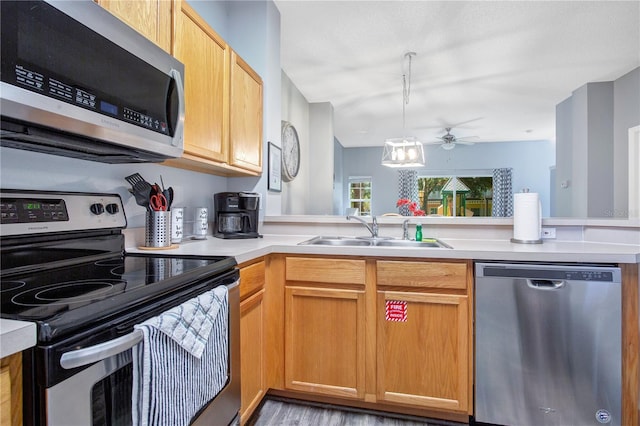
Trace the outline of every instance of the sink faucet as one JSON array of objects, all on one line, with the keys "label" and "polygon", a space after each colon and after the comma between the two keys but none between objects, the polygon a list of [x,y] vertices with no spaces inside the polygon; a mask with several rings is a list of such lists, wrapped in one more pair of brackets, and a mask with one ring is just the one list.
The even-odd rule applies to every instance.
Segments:
[{"label": "sink faucet", "polygon": [[402,239],[405,240],[410,240],[408,230],[409,219],[405,219],[402,224],[403,235]]},{"label": "sink faucet", "polygon": [[372,216],[372,224],[370,225],[365,222],[365,220],[357,216],[348,215],[346,220],[354,219],[360,222],[368,229],[374,239],[378,237],[378,225],[377,220],[375,216]]}]

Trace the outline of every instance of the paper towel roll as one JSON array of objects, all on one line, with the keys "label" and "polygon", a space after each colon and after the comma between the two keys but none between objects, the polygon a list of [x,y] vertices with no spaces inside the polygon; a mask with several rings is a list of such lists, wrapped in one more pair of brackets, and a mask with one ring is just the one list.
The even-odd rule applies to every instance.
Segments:
[{"label": "paper towel roll", "polygon": [[525,243],[541,243],[541,205],[538,193],[523,192],[514,195],[514,218],[513,223],[514,225],[512,242]]}]

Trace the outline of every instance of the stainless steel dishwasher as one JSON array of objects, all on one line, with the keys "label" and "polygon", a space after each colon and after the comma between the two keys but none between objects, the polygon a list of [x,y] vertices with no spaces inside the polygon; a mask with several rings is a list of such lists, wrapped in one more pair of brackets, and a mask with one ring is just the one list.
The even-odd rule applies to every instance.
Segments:
[{"label": "stainless steel dishwasher", "polygon": [[587,265],[476,263],[475,306],[475,421],[484,423],[525,426],[560,425],[621,425],[621,273],[619,268],[610,266]]}]

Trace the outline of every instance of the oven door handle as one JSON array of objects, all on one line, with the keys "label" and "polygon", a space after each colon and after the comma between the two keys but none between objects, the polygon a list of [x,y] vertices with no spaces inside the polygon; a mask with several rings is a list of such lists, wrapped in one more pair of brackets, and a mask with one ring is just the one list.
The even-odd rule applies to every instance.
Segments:
[{"label": "oven door handle", "polygon": [[140,330],[135,330],[128,334],[112,340],[89,347],[64,353],[61,357],[60,364],[64,369],[71,369],[94,363],[116,355],[129,349],[141,342],[143,338],[143,332]]}]

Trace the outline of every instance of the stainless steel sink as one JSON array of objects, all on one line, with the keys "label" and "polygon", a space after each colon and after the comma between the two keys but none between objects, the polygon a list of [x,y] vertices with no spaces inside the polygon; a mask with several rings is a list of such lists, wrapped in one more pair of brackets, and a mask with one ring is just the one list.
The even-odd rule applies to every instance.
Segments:
[{"label": "stainless steel sink", "polygon": [[328,237],[320,236],[309,240],[299,243],[299,245],[321,245],[344,246],[371,246],[372,244],[369,239],[365,239],[338,237]]},{"label": "stainless steel sink", "polygon": [[445,243],[437,239],[433,238],[428,238],[421,241],[407,240],[382,240],[377,242],[376,246],[399,247],[428,248],[444,248],[451,249],[452,247]]},{"label": "stainless steel sink", "polygon": [[432,248],[444,248],[451,249],[452,247],[437,239],[433,238],[429,238],[418,241],[394,239],[386,237],[362,237],[358,238],[354,237],[324,236],[318,236],[306,241],[299,243],[299,245],[320,245],[343,246],[367,246],[390,247]]}]

